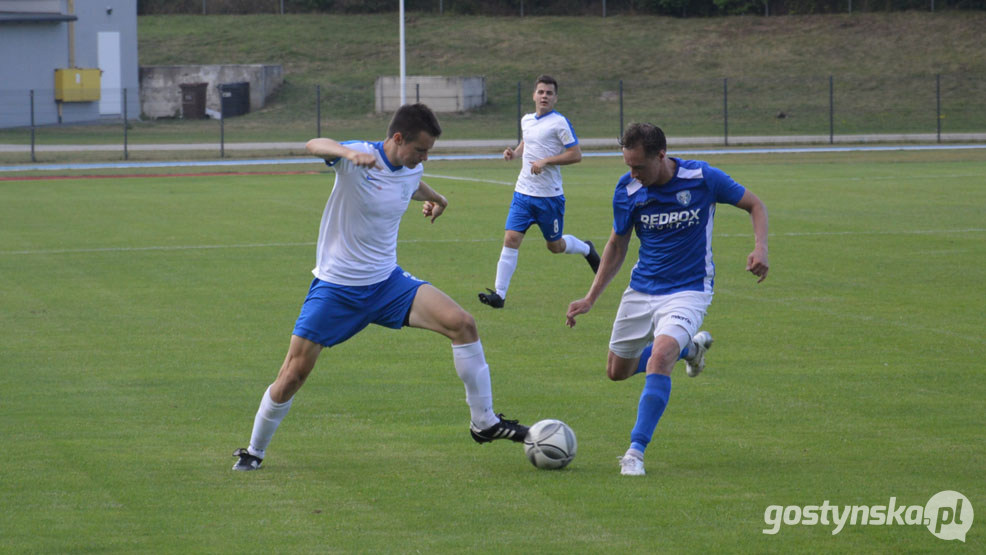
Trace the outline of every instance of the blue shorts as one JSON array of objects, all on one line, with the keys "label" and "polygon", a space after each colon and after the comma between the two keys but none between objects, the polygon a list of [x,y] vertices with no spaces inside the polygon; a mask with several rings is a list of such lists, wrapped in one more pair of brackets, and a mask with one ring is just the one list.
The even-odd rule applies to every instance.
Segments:
[{"label": "blue shorts", "polygon": [[540,227],[542,234],[546,241],[555,241],[561,238],[563,234],[565,199],[564,195],[552,197],[535,197],[515,192],[507,217],[505,229],[525,233],[531,225],[536,224]]},{"label": "blue shorts", "polygon": [[345,286],[314,279],[300,312],[293,334],[327,347],[342,343],[372,323],[397,330],[407,324],[412,304],[419,287],[427,283],[397,267],[385,281],[366,286]]}]

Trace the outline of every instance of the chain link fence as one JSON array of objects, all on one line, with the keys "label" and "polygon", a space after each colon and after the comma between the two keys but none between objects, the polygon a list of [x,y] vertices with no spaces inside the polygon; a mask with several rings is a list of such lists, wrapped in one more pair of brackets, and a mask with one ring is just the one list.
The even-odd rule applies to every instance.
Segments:
[{"label": "chain link fence", "polygon": [[[632,121],[649,121],[662,127],[673,144],[727,145],[765,143],[986,141],[986,75],[954,74],[889,76],[732,77],[720,79],[616,80],[561,83],[557,109],[571,120],[584,146],[604,148],[613,148],[624,127]],[[375,111],[375,87],[371,84],[330,83],[310,84],[287,82],[266,107],[233,117],[222,117],[222,106],[210,107],[192,119],[177,107],[170,117],[152,119],[143,114],[138,99],[156,91],[103,91],[103,95],[123,99],[118,114],[100,114],[55,102],[53,90],[0,90],[0,161],[10,162],[43,160],[48,161],[85,157],[72,152],[104,152],[103,158],[148,159],[167,157],[207,157],[301,155],[304,141],[315,136],[380,140],[391,115]],[[532,85],[525,81],[486,80],[486,104],[468,111],[438,114],[444,130],[439,147],[477,148],[495,152],[520,140],[519,117],[533,110]],[[407,102],[445,103],[433,93],[410,87],[406,92]]]}]

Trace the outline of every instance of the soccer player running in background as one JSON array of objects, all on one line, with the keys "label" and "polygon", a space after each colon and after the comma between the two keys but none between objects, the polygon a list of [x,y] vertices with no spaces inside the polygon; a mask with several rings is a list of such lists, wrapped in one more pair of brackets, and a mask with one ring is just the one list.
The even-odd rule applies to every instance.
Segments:
[{"label": "soccer player running in background", "polygon": [[630,446],[620,461],[622,475],[645,475],[643,455],[669,400],[672,370],[678,359],[685,359],[687,376],[696,377],[705,367],[705,356],[714,339],[707,331],[698,331],[712,299],[714,270],[711,247],[713,221],[717,202],[731,204],[750,212],[756,247],[747,258],[746,268],[763,282],[768,272],[768,219],[766,207],[758,197],[720,170],[704,162],[668,157],[665,134],[653,124],[630,124],[620,141],[625,162],[631,170],[618,180],[613,199],[614,224],[597,274],[586,296],[569,304],[566,324],[573,328],[576,316],[588,312],[620,269],[626,257],[632,230],[640,240],[638,259],[614,321],[608,354],[607,376],[617,382],[644,371],[646,375]]},{"label": "soccer player running in background", "polygon": [[521,119],[522,139],[515,149],[507,148],[502,155],[508,161],[522,156],[522,164],[506,221],[503,245],[497,266],[494,288],[478,295],[481,302],[494,308],[503,308],[512,276],[516,270],[520,246],[528,229],[535,223],[539,226],[548,248],[552,253],[578,254],[584,256],[594,273],[598,269],[599,257],[591,241],[583,241],[571,235],[563,235],[565,202],[563,192],[560,166],[578,163],[582,157],[578,139],[569,120],[553,108],[557,102],[558,83],[552,76],[542,75],[537,78],[533,95],[536,111],[526,115]]},{"label": "soccer player running in background", "polygon": [[317,245],[315,275],[295,326],[285,359],[275,380],[264,393],[255,419],[249,447],[236,450],[234,471],[259,469],[273,435],[290,408],[294,397],[311,372],[322,349],[342,343],[371,323],[396,329],[407,326],[435,331],[451,339],[454,368],[465,385],[466,401],[471,412],[471,437],[480,444],[503,438],[522,443],[528,428],[494,413],[489,370],[473,317],[439,289],[410,275],[397,265],[396,250],[399,225],[411,199],[423,201],[423,214],[433,222],[447,209],[447,199],[422,181],[422,165],[442,130],[433,112],[424,104],[404,105],[393,116],[384,142],[352,141],[341,143],[325,138],[314,138],[305,145],[309,153],[324,159],[336,172],[335,182],[322,216]]}]

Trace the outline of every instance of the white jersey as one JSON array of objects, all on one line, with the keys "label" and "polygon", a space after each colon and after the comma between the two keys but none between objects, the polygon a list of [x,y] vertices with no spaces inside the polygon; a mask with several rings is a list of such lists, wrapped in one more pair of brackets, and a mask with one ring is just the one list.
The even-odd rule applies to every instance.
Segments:
[{"label": "white jersey", "polygon": [[350,149],[376,155],[378,168],[359,167],[344,158],[325,162],[336,170],[335,182],[322,216],[318,237],[316,266],[312,272],[318,279],[338,285],[357,286],[369,285],[386,280],[396,266],[396,250],[399,225],[413,194],[417,191],[423,172],[421,163],[413,169],[392,165],[384,153],[382,142],[349,141],[341,144]]},{"label": "white jersey", "polygon": [[531,173],[531,165],[537,160],[561,154],[568,148],[578,144],[578,139],[569,120],[557,111],[553,110],[539,117],[534,113],[525,115],[521,121],[523,144],[523,162],[514,191],[531,196],[540,197],[555,197],[563,194],[561,171],[558,165],[546,165],[541,173],[536,175]]}]

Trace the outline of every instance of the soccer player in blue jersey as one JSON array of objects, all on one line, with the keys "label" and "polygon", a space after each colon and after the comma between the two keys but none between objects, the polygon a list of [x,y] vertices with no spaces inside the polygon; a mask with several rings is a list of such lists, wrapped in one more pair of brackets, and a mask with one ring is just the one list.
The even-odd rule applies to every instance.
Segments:
[{"label": "soccer player in blue jersey", "polygon": [[422,181],[422,166],[441,131],[437,118],[425,104],[404,105],[395,113],[388,130],[388,138],[381,142],[352,141],[340,143],[328,138],[311,139],[306,146],[309,153],[325,160],[336,172],[335,182],[321,218],[313,280],[291,336],[288,352],[274,383],[264,393],[255,419],[249,447],[236,450],[234,470],[258,470],[274,433],[288,412],[294,397],[311,372],[322,349],[342,343],[372,323],[395,329],[408,326],[437,332],[451,339],[454,367],[464,384],[471,417],[471,437],[480,444],[503,438],[522,443],[528,429],[515,421],[504,419],[493,411],[490,373],[473,317],[439,289],[405,272],[396,263],[396,249],[399,224],[411,200],[423,201],[423,214],[433,222],[447,209],[447,199]]},{"label": "soccer player in blue jersey", "polygon": [[621,139],[624,161],[631,170],[618,180],[613,199],[614,225],[602,256],[599,270],[586,296],[569,304],[566,325],[574,327],[576,316],[587,313],[621,268],[634,230],[640,241],[637,263],[633,269],[629,286],[624,293],[613,325],[606,371],[610,380],[623,380],[643,371],[646,375],[629,448],[620,461],[622,475],[644,475],[643,454],[667,405],[671,388],[670,374],[677,360],[685,359],[687,376],[696,377],[705,367],[705,355],[713,340],[708,331],[698,331],[712,298],[714,272],[711,243],[714,216],[717,203],[731,204],[750,212],[756,247],[747,258],[746,268],[763,282],[769,269],[767,252],[768,220],[766,207],[760,199],[723,172],[705,162],[668,157],[665,134],[653,124],[630,124]]},{"label": "soccer player in blue jersey", "polygon": [[481,302],[494,308],[503,308],[511,279],[517,267],[519,248],[528,229],[537,223],[549,249],[553,253],[578,254],[584,256],[594,273],[598,267],[600,258],[591,241],[583,241],[572,235],[563,234],[565,205],[560,166],[578,163],[582,157],[578,139],[569,119],[553,109],[558,99],[558,83],[552,76],[542,75],[537,78],[533,95],[536,111],[524,116],[521,121],[522,139],[515,149],[507,148],[502,155],[507,162],[521,156],[523,161],[515,186],[515,191],[506,221],[503,245],[497,267],[494,288],[478,295]]}]

